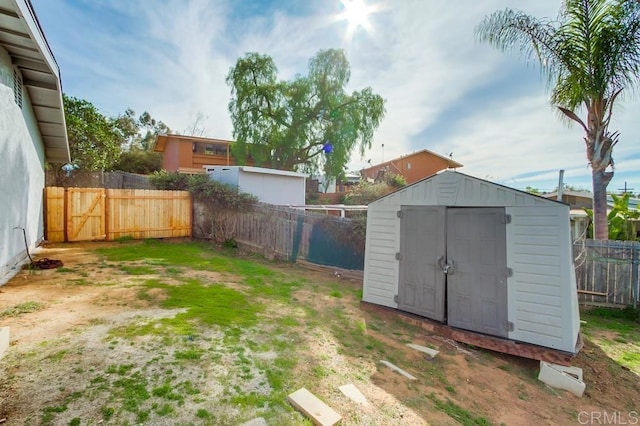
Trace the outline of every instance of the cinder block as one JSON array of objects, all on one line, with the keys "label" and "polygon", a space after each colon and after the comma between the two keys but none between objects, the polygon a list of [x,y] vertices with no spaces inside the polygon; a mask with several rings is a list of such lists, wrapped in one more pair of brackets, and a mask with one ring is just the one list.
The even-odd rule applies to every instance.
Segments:
[{"label": "cinder block", "polygon": [[540,361],[540,372],[538,378],[541,381],[552,387],[569,391],[578,397],[582,396],[586,387],[585,383],[582,381],[583,377],[582,369],[575,367],[567,367]]},{"label": "cinder block", "polygon": [[439,351],[423,346],[411,343],[408,343],[407,346],[413,349],[417,350],[426,354],[432,359],[437,355],[438,355]]},{"label": "cinder block", "polygon": [[1,328],[0,329],[0,359],[2,358],[9,347],[10,337],[9,327],[3,327]]},{"label": "cinder block", "polygon": [[333,426],[341,420],[341,416],[330,407],[310,392],[304,388],[302,388],[287,397],[288,402],[294,407],[310,418],[315,425],[324,426]]}]

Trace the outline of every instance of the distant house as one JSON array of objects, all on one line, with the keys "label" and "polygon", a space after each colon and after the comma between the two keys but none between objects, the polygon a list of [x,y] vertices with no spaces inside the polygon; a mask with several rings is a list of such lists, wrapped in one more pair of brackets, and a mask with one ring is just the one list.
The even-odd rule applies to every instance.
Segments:
[{"label": "distant house", "polygon": [[[576,239],[586,238],[586,228],[589,223],[589,219],[584,209],[592,209],[593,199],[592,193],[587,191],[573,191],[565,190],[562,195],[562,201],[570,206],[571,212],[570,218],[572,225],[572,238]],[[640,203],[640,199],[631,197],[628,202],[629,211],[638,210]],[[607,208],[610,210],[614,205],[613,199],[611,195],[607,195]],[[546,198],[557,200],[557,192],[540,195]],[[636,220],[631,220],[636,223],[636,229],[638,229],[640,235],[640,221]]]},{"label": "distant house", "polygon": [[204,166],[227,166],[236,165],[230,151],[233,141],[218,139],[169,134],[167,135],[158,135],[155,142],[154,151],[159,152],[163,154],[163,169],[174,172],[191,173],[205,173]]},{"label": "distant house", "polygon": [[323,175],[312,175],[310,179],[316,180],[318,188],[316,192],[323,193],[344,193],[351,187],[361,182],[361,175],[357,173],[350,173],[345,174],[343,178],[336,183],[336,178],[328,178]]},{"label": "distant house", "polygon": [[370,179],[374,179],[382,172],[388,172],[403,176],[407,182],[407,184],[411,184],[436,173],[441,170],[462,167],[464,166],[448,157],[440,155],[424,148],[423,150],[419,151],[385,162],[376,165],[362,170],[363,177]]},{"label": "distant house", "polygon": [[[584,191],[563,191],[562,200],[564,203],[569,204],[571,209],[585,209],[583,208],[592,209],[593,197],[592,192]],[[628,206],[630,210],[638,210],[640,203],[640,199],[638,198],[630,197],[628,201]],[[542,197],[553,199],[557,199],[557,192],[554,192],[546,194],[541,194]],[[611,195],[607,195],[607,204],[608,208],[612,208],[614,204],[613,199]]]},{"label": "distant house", "polygon": [[27,257],[24,236],[29,249],[33,249],[44,239],[43,208],[43,191],[45,180],[45,163],[69,163],[70,158],[64,113],[59,69],[29,0],[0,0],[0,199],[2,206],[0,210],[0,283],[7,279]]},{"label": "distant house", "polygon": [[[569,205],[571,209],[575,210],[587,208],[592,209],[592,204],[593,198],[591,193],[586,191],[573,191],[565,190],[562,194],[562,202],[563,202]],[[557,200],[557,192],[553,192],[546,194],[541,194],[542,197]]]}]

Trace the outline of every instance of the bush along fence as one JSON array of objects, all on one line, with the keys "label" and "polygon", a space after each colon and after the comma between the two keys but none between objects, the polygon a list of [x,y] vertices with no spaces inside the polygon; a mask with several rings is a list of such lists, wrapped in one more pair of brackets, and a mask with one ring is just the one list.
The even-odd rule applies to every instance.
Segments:
[{"label": "bush along fence", "polygon": [[276,206],[259,203],[246,211],[224,210],[212,211],[195,199],[194,204],[194,237],[209,238],[221,243],[229,245],[239,244],[253,251],[259,252],[269,257],[287,259],[294,262],[299,259],[321,265],[332,266],[352,270],[364,270],[364,219],[342,218],[327,215],[310,213],[286,207]]},{"label": "bush along fence", "polygon": [[120,171],[103,172],[99,171],[90,172],[77,170],[68,172],[61,170],[47,170],[45,174],[45,186],[50,187],[72,187],[95,188],[124,189],[155,189],[149,180],[147,176]]},{"label": "bush along fence", "polygon": [[632,241],[596,240],[584,240],[574,243],[575,269],[580,303],[588,304],[618,306],[632,306],[636,308],[639,302],[640,278],[639,270],[640,258],[640,243]]}]

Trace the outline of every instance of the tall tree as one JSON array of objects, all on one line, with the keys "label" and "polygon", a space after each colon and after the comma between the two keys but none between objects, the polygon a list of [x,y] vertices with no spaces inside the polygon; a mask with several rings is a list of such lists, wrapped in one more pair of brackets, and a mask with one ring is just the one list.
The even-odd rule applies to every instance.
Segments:
[{"label": "tall tree", "polygon": [[109,170],[120,157],[123,140],[122,134],[112,120],[101,114],[93,104],[85,100],[63,95],[64,106],[66,123],[72,161],[75,167],[85,170]]},{"label": "tall tree", "polygon": [[162,163],[160,155],[151,151],[151,146],[157,134],[170,132],[170,128],[161,121],[155,120],[146,110],[137,118],[134,110],[128,108],[125,113],[113,118],[104,115],[90,102],[85,100],[63,95],[66,121],[70,147],[72,162],[76,168],[84,170],[111,170],[115,168],[121,170],[146,174],[161,168]]},{"label": "tall tree", "polygon": [[161,153],[148,150],[144,150],[136,147],[134,147],[122,153],[118,161],[114,165],[112,169],[127,172],[147,175],[157,171],[162,170],[163,162]]},{"label": "tall tree", "polygon": [[158,134],[165,134],[171,131],[169,127],[161,121],[154,119],[146,110],[136,119],[136,112],[129,107],[124,114],[120,115],[114,119],[114,123],[125,141],[125,149],[136,149],[144,151],[150,150],[155,139]]},{"label": "tall tree", "polygon": [[[537,58],[551,92],[551,103],[558,107],[563,117],[578,123],[585,133],[587,159],[592,169],[594,223],[595,227],[594,238],[599,239],[608,239],[606,189],[613,176],[613,148],[618,143],[619,133],[609,130],[614,104],[624,90],[637,85],[640,66],[640,2],[633,0],[564,0],[557,20],[538,19],[522,12],[506,9],[487,16],[476,28],[477,37],[504,51],[518,50],[528,59]],[[582,106],[586,111],[586,121],[582,120],[578,115]]]},{"label": "tall tree", "polygon": [[292,81],[278,81],[277,68],[271,57],[249,52],[231,68],[227,78],[232,94],[229,109],[234,127],[233,134],[236,141],[232,149],[238,163],[245,164],[249,156],[256,164],[278,169],[314,172],[322,170],[329,178],[340,176],[354,149],[358,148],[361,155],[370,148],[374,132],[385,114],[384,100],[368,88],[348,94],[345,89],[350,77],[350,67],[343,50],[321,50],[309,63],[308,76],[297,75]]},{"label": "tall tree", "polygon": [[124,141],[123,151],[119,159],[113,166],[114,169],[131,173],[148,174],[162,169],[162,154],[153,151],[152,146],[158,134],[165,134],[171,131],[167,125],[161,121],[155,119],[146,111],[136,118],[135,110],[128,108],[123,115],[120,115],[113,120],[117,128],[120,132]]}]

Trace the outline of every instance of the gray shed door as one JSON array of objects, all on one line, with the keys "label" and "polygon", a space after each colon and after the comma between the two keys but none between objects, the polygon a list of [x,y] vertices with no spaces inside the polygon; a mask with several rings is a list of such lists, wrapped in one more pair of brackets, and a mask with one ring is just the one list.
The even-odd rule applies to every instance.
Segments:
[{"label": "gray shed door", "polygon": [[508,338],[506,240],[505,208],[449,208],[447,212],[447,264],[453,264],[451,271],[447,275],[447,312],[448,324],[454,327]]},{"label": "gray shed door", "polygon": [[439,321],[444,321],[445,315],[445,276],[438,264],[438,260],[444,261],[445,251],[445,207],[403,206],[401,210],[402,217],[401,222],[399,273],[398,309]]}]

